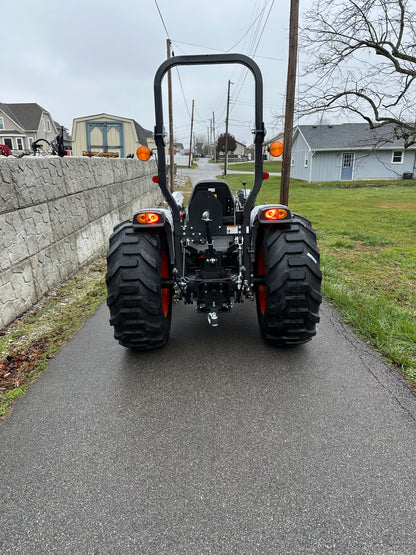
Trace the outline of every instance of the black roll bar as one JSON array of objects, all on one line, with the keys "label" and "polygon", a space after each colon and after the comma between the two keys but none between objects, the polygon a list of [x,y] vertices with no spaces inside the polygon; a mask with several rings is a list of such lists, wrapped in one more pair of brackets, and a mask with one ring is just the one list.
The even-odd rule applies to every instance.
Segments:
[{"label": "black roll bar", "polygon": [[263,180],[263,164],[262,149],[265,133],[263,118],[263,81],[259,66],[250,58],[240,53],[231,53],[229,54],[217,54],[182,56],[174,56],[164,61],[157,70],[154,80],[155,117],[156,124],[154,134],[158,155],[158,168],[159,186],[172,212],[174,224],[175,248],[175,255],[178,262],[180,258],[180,216],[179,209],[167,185],[166,174],[166,167],[162,97],[162,79],[168,70],[179,65],[206,65],[239,63],[250,69],[254,77],[255,83],[255,128],[254,132],[255,156],[255,178],[253,187],[245,203],[243,217],[244,234],[248,234],[250,222],[250,215]]}]

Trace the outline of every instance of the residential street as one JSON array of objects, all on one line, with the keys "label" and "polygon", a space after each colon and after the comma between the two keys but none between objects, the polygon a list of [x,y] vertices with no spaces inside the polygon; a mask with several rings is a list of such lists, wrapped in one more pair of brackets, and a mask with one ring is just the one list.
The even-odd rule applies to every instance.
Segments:
[{"label": "residential street", "polygon": [[191,179],[194,186],[199,180],[208,179],[216,179],[216,177],[222,174],[221,164],[209,163],[209,158],[200,158],[198,161],[198,168],[193,169],[189,169],[183,168],[178,169],[178,173],[189,176]]},{"label": "residential street", "polygon": [[415,499],[416,399],[397,373],[346,329],[330,306],[324,305],[317,338],[300,348],[280,350],[264,345],[259,337],[254,304],[246,303],[221,316],[219,328],[208,326],[205,316],[182,304],[175,306],[170,342],[164,349],[144,354],[133,354],[113,341],[106,306],[102,307],[54,359],[26,396],[18,400],[10,418],[0,426],[0,489],[0,553],[38,554],[49,553],[250,554],[415,554]]}]

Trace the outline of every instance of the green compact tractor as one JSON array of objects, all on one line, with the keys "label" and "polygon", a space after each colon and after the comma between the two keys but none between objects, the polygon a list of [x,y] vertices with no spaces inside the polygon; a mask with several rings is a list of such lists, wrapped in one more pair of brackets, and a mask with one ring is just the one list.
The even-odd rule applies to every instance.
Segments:
[{"label": "green compact tractor", "polygon": [[[107,275],[108,303],[115,337],[123,346],[139,350],[153,349],[165,345],[168,340],[171,323],[173,299],[196,305],[197,311],[206,313],[210,325],[218,327],[221,311],[231,311],[233,304],[256,299],[260,335],[269,343],[278,346],[298,345],[309,341],[315,334],[319,315],[321,274],[315,233],[306,217],[291,213],[287,206],[276,204],[254,205],[264,179],[268,177],[263,171],[263,144],[265,133],[262,115],[263,84],[260,70],[254,61],[241,54],[197,55],[168,58],[159,68],[154,80],[156,122],[154,136],[157,147],[158,175],[152,179],[159,184],[169,209],[157,207],[138,211],[131,219],[116,226],[110,238]],[[255,175],[252,190],[241,190],[234,195],[225,181],[211,180],[197,182],[193,190],[187,207],[184,211],[167,187],[161,82],[166,72],[174,66],[241,63],[252,71],[255,82]],[[138,157],[149,158],[151,152],[142,147]]]}]

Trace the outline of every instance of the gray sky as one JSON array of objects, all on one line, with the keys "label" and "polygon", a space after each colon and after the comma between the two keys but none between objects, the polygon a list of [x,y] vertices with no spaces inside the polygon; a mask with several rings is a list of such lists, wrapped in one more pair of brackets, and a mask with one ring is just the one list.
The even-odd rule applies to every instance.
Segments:
[{"label": "gray sky", "polygon": [[[72,130],[72,118],[103,112],[133,118],[146,128],[154,130],[153,80],[156,70],[166,57],[166,32],[154,0],[73,0],[66,2],[39,0],[19,0],[15,7],[9,5],[3,20],[1,38],[2,66],[0,88],[0,101],[8,103],[21,102],[36,102],[52,113],[53,118]],[[282,114],[286,81],[290,0],[215,0],[198,2],[186,0],[157,0],[176,55],[217,53],[227,51],[240,52],[253,57],[263,73],[264,87],[264,119],[269,137],[280,131],[280,125],[274,125],[274,116]],[[193,98],[195,102],[195,133],[206,137],[210,119],[215,112],[217,134],[224,132],[228,78],[232,81],[231,93],[230,131],[240,142],[250,143],[254,112],[253,80],[250,73],[244,81],[245,68],[238,65],[223,66],[185,67],[173,70],[175,140],[188,144],[190,131],[190,112]],[[301,6],[310,4],[309,0],[302,0]]]}]

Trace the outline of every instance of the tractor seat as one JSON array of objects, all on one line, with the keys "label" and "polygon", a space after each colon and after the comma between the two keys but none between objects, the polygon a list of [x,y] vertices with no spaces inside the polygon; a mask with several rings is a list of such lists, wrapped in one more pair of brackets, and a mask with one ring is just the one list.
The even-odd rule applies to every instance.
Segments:
[{"label": "tractor seat", "polygon": [[220,231],[222,227],[223,215],[223,209],[222,205],[216,197],[211,191],[201,189],[197,191],[194,190],[188,205],[188,220],[187,222],[189,231],[192,235],[197,234],[201,234],[205,235],[206,229],[206,225],[202,218],[203,212],[208,211],[210,215],[210,225],[212,234],[214,235]]},{"label": "tractor seat", "polygon": [[200,192],[205,191],[209,192],[218,200],[222,207],[222,225],[234,225],[234,198],[228,185],[226,182],[217,180],[199,181],[195,186],[189,201],[189,205],[191,205],[194,199]]}]

